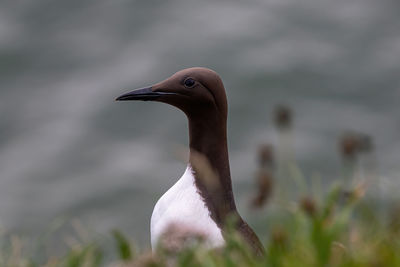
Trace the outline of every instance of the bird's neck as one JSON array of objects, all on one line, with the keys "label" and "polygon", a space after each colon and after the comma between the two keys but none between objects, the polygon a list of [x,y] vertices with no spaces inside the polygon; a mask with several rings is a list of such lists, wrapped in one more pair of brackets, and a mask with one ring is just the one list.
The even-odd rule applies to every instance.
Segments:
[{"label": "bird's neck", "polygon": [[218,116],[207,116],[203,114],[207,117],[200,119],[189,118],[189,126],[190,152],[189,161],[192,166],[195,161],[196,154],[199,153],[206,157],[209,163],[217,175],[219,180],[218,183],[220,185],[217,190],[210,190],[196,177],[195,181],[199,191],[207,205],[215,222],[221,226],[226,223],[225,220],[229,214],[236,213],[236,208],[233,196],[229,162],[227,142],[226,119],[219,118]]}]

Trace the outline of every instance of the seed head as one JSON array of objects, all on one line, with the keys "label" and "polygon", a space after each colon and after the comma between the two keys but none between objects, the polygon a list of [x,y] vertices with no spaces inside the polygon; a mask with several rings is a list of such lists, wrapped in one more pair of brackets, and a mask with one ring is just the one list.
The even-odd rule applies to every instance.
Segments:
[{"label": "seed head", "polygon": [[262,167],[265,167],[273,165],[274,160],[273,149],[272,145],[266,144],[264,144],[259,146],[258,155],[259,162]]},{"label": "seed head", "polygon": [[355,158],[359,150],[360,142],[358,141],[360,141],[357,135],[353,133],[348,133],[344,135],[341,137],[339,145],[340,145],[340,150],[342,155],[347,158]]},{"label": "seed head", "polygon": [[300,207],[305,213],[311,217],[312,217],[316,214],[317,208],[316,209],[316,204],[315,200],[312,197],[308,196],[304,196],[300,201]]},{"label": "seed head", "polygon": [[172,254],[177,253],[185,248],[204,242],[207,239],[203,232],[197,230],[188,226],[176,223],[171,223],[162,234],[159,241],[159,247],[163,249],[167,252]]},{"label": "seed head", "polygon": [[280,105],[276,107],[274,114],[274,119],[276,126],[280,129],[286,129],[290,127],[292,122],[292,112],[290,108],[286,106]]}]

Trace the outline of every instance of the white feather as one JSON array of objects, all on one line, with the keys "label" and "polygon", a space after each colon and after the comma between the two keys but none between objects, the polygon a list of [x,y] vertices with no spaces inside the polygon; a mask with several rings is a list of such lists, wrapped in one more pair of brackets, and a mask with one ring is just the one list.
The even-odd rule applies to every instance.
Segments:
[{"label": "white feather", "polygon": [[154,208],[151,219],[151,244],[153,248],[155,248],[160,237],[171,224],[182,225],[200,233],[205,236],[209,245],[213,247],[221,246],[225,243],[220,229],[210,217],[210,213],[205,204],[205,203],[199,194],[195,185],[195,179],[191,168],[189,165],[181,178],[159,199]]}]

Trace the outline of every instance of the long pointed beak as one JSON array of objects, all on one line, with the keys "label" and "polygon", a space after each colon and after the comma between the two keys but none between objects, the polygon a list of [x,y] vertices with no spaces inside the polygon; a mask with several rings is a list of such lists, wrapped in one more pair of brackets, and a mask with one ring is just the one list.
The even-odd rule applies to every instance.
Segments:
[{"label": "long pointed beak", "polygon": [[153,91],[151,86],[139,89],[134,90],[130,92],[124,94],[116,98],[116,101],[140,100],[144,101],[148,101],[155,100],[160,97],[166,95],[177,95],[174,93],[166,92],[162,92],[156,91],[158,92]]}]

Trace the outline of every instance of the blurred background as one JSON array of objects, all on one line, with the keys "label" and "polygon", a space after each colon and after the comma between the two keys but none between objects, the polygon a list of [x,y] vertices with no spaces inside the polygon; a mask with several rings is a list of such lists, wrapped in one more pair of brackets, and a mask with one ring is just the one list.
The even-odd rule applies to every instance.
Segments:
[{"label": "blurred background", "polygon": [[373,142],[373,164],[365,164],[363,168],[374,168],[384,199],[391,201],[398,197],[400,162],[399,122],[400,78],[400,3],[395,0],[306,0],[204,1],[168,0],[158,1],[75,1],[0,1],[0,225],[6,232],[34,236],[46,232],[56,218],[76,219],[103,234],[117,227],[144,247],[149,247],[149,221],[156,200],[184,173],[186,163],[177,156],[177,149],[188,144],[187,121],[182,112],[161,103],[128,102],[120,103],[113,101],[121,93],[161,81],[181,69],[194,66],[210,67],[220,74],[227,90],[229,105],[228,134],[232,177],[239,210],[260,233],[257,223],[258,212],[249,208],[249,198],[254,190],[257,165],[257,150],[260,144],[279,145],[279,131],[272,115],[279,104],[289,107],[293,116],[291,127],[292,156],[304,177],[320,176],[324,185],[343,175],[343,161],[341,157],[340,138],[348,131],[366,134]]}]

